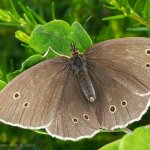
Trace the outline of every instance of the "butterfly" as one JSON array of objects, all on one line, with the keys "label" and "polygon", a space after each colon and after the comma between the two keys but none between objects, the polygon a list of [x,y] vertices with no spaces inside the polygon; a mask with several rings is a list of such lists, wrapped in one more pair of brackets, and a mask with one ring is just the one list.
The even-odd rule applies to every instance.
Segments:
[{"label": "butterfly", "polygon": [[0,119],[3,123],[30,129],[38,129],[45,128],[50,135],[66,140],[78,140],[87,137],[91,137],[102,129],[111,130],[118,128],[124,128],[129,124],[140,119],[147,110],[150,104],[150,39],[142,37],[132,37],[130,38],[125,38],[108,40],[94,45],[86,50],[83,54],[79,52],[78,48],[72,42],[71,47],[71,53],[70,57],[63,56],[47,60],[44,61],[28,69],[20,74],[9,83],[0,93]]}]

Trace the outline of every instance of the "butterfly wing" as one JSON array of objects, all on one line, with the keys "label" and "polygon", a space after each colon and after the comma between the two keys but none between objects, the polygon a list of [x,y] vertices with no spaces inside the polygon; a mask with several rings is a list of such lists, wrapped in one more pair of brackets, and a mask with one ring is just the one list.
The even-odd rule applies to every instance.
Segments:
[{"label": "butterfly wing", "polygon": [[60,57],[55,59],[49,60],[44,61],[30,68],[19,75],[6,86],[0,93],[0,118],[2,122],[17,126],[20,126],[26,128],[31,128],[35,129],[44,127],[49,124],[55,111],[56,106],[62,92],[64,84],[64,81],[67,75],[68,69],[66,69],[66,62],[68,61],[67,58]]},{"label": "butterfly wing", "polygon": [[51,123],[46,129],[49,134],[55,137],[57,137],[64,140],[68,139],[73,140],[77,140],[82,138],[91,136],[95,134],[99,131],[100,126],[94,111],[93,110],[93,106],[91,102],[87,101],[88,100],[84,97],[78,82],[75,76],[71,70],[66,81],[62,97],[58,105],[57,112],[54,118]]},{"label": "butterfly wing", "polygon": [[139,120],[142,116],[147,110],[150,103],[149,101],[150,97],[150,68],[148,64],[150,63],[150,39],[146,38],[124,38],[122,39],[110,40],[103,42],[97,44],[90,48],[85,55],[87,56],[88,60],[88,65],[89,73],[93,81],[96,91],[97,98],[95,102],[96,104],[95,110],[99,121],[101,126],[104,128],[112,129],[120,127],[125,127],[130,123],[134,121]]}]

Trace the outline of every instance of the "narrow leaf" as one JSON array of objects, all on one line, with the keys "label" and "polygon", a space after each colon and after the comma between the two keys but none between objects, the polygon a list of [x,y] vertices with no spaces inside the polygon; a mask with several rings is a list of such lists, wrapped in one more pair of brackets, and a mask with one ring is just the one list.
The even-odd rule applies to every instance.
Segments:
[{"label": "narrow leaf", "polygon": [[2,90],[7,84],[7,83],[1,80],[0,81],[0,90]]},{"label": "narrow leaf", "polygon": [[143,12],[143,18],[146,20],[150,21],[150,0],[145,0],[147,1],[143,4],[145,4]]},{"label": "narrow leaf", "polygon": [[137,32],[142,31],[140,32],[145,31],[150,31],[150,29],[146,27],[135,27],[133,28],[127,28],[127,31],[132,31]]},{"label": "narrow leaf", "polygon": [[126,18],[126,16],[122,15],[116,15],[114,16],[110,16],[102,18],[103,21],[110,20],[119,19]]}]

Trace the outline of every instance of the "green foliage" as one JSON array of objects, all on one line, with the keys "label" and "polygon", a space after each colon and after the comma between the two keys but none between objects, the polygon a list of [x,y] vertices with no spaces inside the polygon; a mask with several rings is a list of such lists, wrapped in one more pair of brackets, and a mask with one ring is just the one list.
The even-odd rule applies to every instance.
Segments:
[{"label": "green foliage", "polygon": [[29,44],[34,50],[40,53],[44,54],[49,47],[50,47],[58,53],[70,56],[70,43],[72,43],[73,42],[78,44],[76,45],[80,50],[80,52],[82,52],[86,49],[92,45],[92,41],[89,36],[86,32],[78,22],[75,22],[70,26],[67,22],[59,20],[55,20],[43,25],[39,26],[36,28],[35,28],[30,37]]},{"label": "green foliage", "polygon": [[[134,1],[122,0],[101,0],[105,2],[106,2],[106,7],[109,7],[111,9],[116,9],[123,13],[122,14],[113,16],[109,17],[111,16],[103,18],[103,20],[118,19],[125,17],[130,17],[139,22],[138,26],[139,26],[143,25],[148,27],[149,29],[150,27],[150,12],[149,10],[150,0],[142,0],[144,1],[139,0],[132,2]],[[135,28],[134,31],[136,30]],[[139,31],[138,29],[137,31]]]},{"label": "green foliage", "polygon": [[136,129],[135,130],[134,132],[126,135],[120,140],[118,140],[109,144],[105,146],[98,150],[130,150],[128,149],[135,150],[149,150],[150,148],[150,126],[146,126],[144,127],[140,127]]},{"label": "green foliage", "polygon": [[8,84],[4,82],[5,81],[0,80],[0,90],[1,90]]},{"label": "green foliage", "polygon": [[[28,1],[22,0],[22,2],[9,0],[10,1],[0,0],[1,5],[0,12],[0,35],[1,39],[0,46],[0,90],[4,88],[8,82],[21,72],[34,65],[48,58],[52,58],[57,56],[56,53],[67,55],[70,55],[69,51],[71,42],[75,42],[82,53],[83,51],[94,43],[109,39],[130,36],[143,36],[150,37],[150,9],[149,11],[150,0],[105,0],[101,1],[97,0],[88,1],[86,0],[80,1],[76,0],[68,1],[64,1],[54,0],[52,3],[46,0],[40,1],[36,0]],[[133,134],[128,134],[121,138],[124,134],[122,130],[112,133],[100,133],[93,138],[89,139],[85,139],[77,142],[63,141],[45,135],[45,131],[41,130],[35,132],[0,124],[0,143],[7,144],[34,144],[34,149],[69,149],[76,149],[80,150],[87,149],[97,149],[108,143],[113,142],[101,149],[133,149],[131,143],[140,143],[143,138],[145,146],[149,146],[148,141],[150,131],[148,127],[136,129]],[[132,124],[129,128],[134,129],[141,125],[150,124],[149,118],[150,112],[148,112],[140,122]],[[50,50],[46,58],[42,56],[48,49],[50,46]],[[87,32],[83,29],[82,24],[84,24],[88,18],[90,18],[84,26],[86,28]],[[53,20],[57,18],[58,20]]]},{"label": "green foliage", "polygon": [[47,23],[37,14],[31,9],[29,7],[25,7],[20,1],[18,3],[20,7],[23,12],[23,15],[20,15],[16,9],[12,1],[13,0],[9,0],[10,6],[11,4],[11,8],[10,10],[6,10],[0,9],[0,21],[1,21],[0,23],[1,25],[14,26],[20,27],[21,29],[26,31],[27,33],[31,33],[33,29],[37,26],[38,23],[43,24]]},{"label": "green foliage", "polygon": [[119,150],[119,145],[121,141],[121,139],[117,140],[111,143],[106,145],[99,149],[100,150]]}]

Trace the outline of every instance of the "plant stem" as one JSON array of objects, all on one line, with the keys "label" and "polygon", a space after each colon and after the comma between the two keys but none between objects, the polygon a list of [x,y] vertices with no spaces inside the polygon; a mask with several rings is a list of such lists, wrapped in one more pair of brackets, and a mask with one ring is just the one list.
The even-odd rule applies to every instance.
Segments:
[{"label": "plant stem", "polygon": [[110,0],[110,2],[108,2],[111,6],[112,4],[113,10],[114,8],[117,9],[122,12],[125,17],[129,17],[132,18],[141,24],[149,28],[150,28],[150,22],[149,22],[145,20],[139,15],[134,10],[129,4],[127,5],[120,6],[120,3],[116,0]]},{"label": "plant stem", "polygon": [[131,131],[129,128],[124,128],[120,129],[111,130],[105,129],[103,129],[99,132],[121,132],[128,133],[126,134],[132,133],[132,129]]},{"label": "plant stem", "polygon": [[123,128],[122,131],[128,134],[131,133],[133,133],[131,132],[133,131],[128,128]]},{"label": "plant stem", "polygon": [[146,21],[142,18],[134,11],[132,9],[131,13],[131,17],[137,21],[141,24],[145,25],[146,27],[150,28],[150,22]]}]

